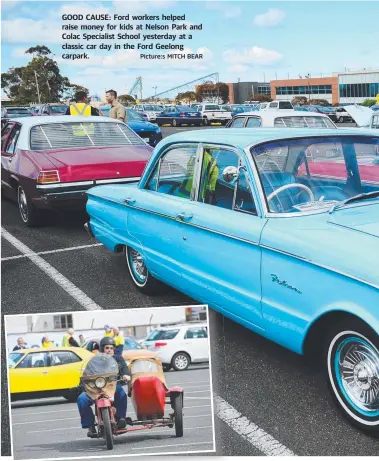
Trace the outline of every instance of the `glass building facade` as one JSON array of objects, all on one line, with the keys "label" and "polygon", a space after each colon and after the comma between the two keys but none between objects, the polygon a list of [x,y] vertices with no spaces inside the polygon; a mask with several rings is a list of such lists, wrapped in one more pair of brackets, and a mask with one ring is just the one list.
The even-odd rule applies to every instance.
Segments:
[{"label": "glass building facade", "polygon": [[306,85],[304,86],[281,86],[276,88],[276,95],[307,95],[312,94],[310,95],[332,94],[332,85]]},{"label": "glass building facade", "polygon": [[266,85],[264,86],[258,86],[257,89],[257,94],[267,95],[270,96],[271,94],[271,89],[270,85]]},{"label": "glass building facade", "polygon": [[342,98],[375,98],[378,93],[379,95],[379,83],[358,83],[354,84],[344,83],[339,83],[339,96]]}]

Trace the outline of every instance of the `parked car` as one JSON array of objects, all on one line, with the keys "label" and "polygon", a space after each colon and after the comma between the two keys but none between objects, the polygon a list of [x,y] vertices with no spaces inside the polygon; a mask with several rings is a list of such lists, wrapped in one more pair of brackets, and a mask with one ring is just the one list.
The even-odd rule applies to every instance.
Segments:
[{"label": "parked car", "polygon": [[[162,138],[162,132],[160,128],[156,125],[152,123],[148,122],[137,112],[131,109],[125,108],[126,114],[126,121],[127,125],[151,146],[155,147]],[[110,105],[106,106],[102,106],[99,108],[103,116],[109,116],[110,109]]]},{"label": "parked car", "polygon": [[311,105],[307,107],[309,107],[309,111],[321,113],[326,115],[334,122],[338,121],[337,120],[336,108],[335,107],[331,107],[318,105]]},{"label": "parked car", "polygon": [[225,126],[229,128],[241,128],[264,127],[297,128],[337,128],[335,124],[326,115],[319,113],[314,113],[310,112],[304,113],[291,110],[271,110],[273,111],[245,112],[238,114]]},{"label": "parked car", "polygon": [[133,109],[140,113],[142,117],[148,121],[152,122],[156,122],[157,117],[164,109],[163,107],[158,105],[144,104],[139,104],[134,106],[133,105]]},{"label": "parked car", "polygon": [[28,117],[32,116],[32,113],[29,108],[25,107],[4,107],[2,108],[1,109],[1,118],[13,118]]},{"label": "parked car", "polygon": [[293,105],[290,101],[280,100],[275,100],[271,102],[261,103],[259,105],[259,110],[284,110],[293,109]]},{"label": "parked car", "polygon": [[195,109],[188,106],[181,106],[179,105],[166,108],[158,115],[157,114],[156,123],[160,126],[166,124],[170,124],[175,127],[177,126],[181,126],[182,124],[200,126],[202,123],[202,118],[200,112]]},{"label": "parked car", "polygon": [[48,116],[17,119],[10,119],[2,129],[1,148],[2,186],[4,193],[17,200],[21,219],[26,225],[31,226],[41,223],[41,211],[59,208],[84,208],[86,197],[85,191],[96,184],[122,183],[138,181],[153,149],[123,122],[103,117],[86,117]]},{"label": "parked car", "polygon": [[353,120],[349,113],[348,113],[344,107],[338,107],[334,110],[336,110],[336,121],[340,123],[349,122],[353,122]]},{"label": "parked car", "polygon": [[371,109],[374,111],[379,111],[379,104],[374,104],[376,105],[371,106]]},{"label": "parked car", "polygon": [[230,112],[221,108],[219,105],[211,103],[205,103],[197,105],[197,110],[201,113],[201,117],[204,125],[208,125],[212,123],[218,122],[222,124],[226,124],[232,117]]},{"label": "parked car", "polygon": [[65,115],[67,111],[68,107],[67,105],[63,104],[56,104],[51,103],[47,104],[44,104],[39,106],[36,114],[39,116],[56,116]]},{"label": "parked car", "polygon": [[372,108],[367,107],[355,104],[351,105],[344,107],[346,111],[352,118],[359,128],[364,129],[378,129],[378,116],[377,112],[373,111]]},{"label": "parked car", "polygon": [[40,348],[27,349],[11,352],[8,356],[9,382],[11,401],[62,396],[71,402],[76,402],[79,392],[80,377],[84,366],[93,355],[85,349],[79,348],[60,347],[48,349]]},{"label": "parked car", "polygon": [[193,324],[189,323],[184,325],[176,325],[168,327],[164,327],[153,330],[143,342],[144,346],[157,353],[163,364],[164,371],[169,371],[172,367],[177,371],[184,371],[193,363],[202,363],[209,362],[209,350],[208,331],[206,323]]},{"label": "parked car", "polygon": [[[137,187],[125,186],[94,187],[88,191],[87,213],[91,217],[86,229],[110,251],[124,253],[125,265],[134,284],[141,292],[152,293],[162,291],[162,282],[169,285],[261,335],[299,354],[303,354],[312,366],[320,359],[332,395],[342,414],[352,423],[368,433],[379,436],[379,401],[378,397],[379,367],[379,272],[374,269],[378,266],[379,243],[379,173],[377,169],[379,136],[363,130],[272,129],[255,129],[188,130],[165,138],[155,150]],[[210,163],[210,155],[217,175],[214,194],[204,194],[202,166]],[[366,165],[376,171],[369,181],[362,178],[359,159],[364,157]],[[312,176],[311,164],[324,163],[323,177]],[[337,162],[343,165],[343,172],[335,177],[332,170]]]},{"label": "parked car", "polygon": [[[137,341],[130,337],[125,337],[125,342],[122,355],[128,364],[133,360],[140,358],[152,358],[156,359],[158,355],[154,352],[148,350],[140,345]],[[100,337],[87,339],[82,347],[93,354],[99,353],[99,347],[101,339]]]}]

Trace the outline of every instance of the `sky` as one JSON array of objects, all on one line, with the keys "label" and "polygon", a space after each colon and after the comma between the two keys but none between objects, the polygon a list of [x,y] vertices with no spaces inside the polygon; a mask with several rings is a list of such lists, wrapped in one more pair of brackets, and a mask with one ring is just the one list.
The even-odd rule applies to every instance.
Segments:
[{"label": "sky", "polygon": [[[3,73],[10,68],[25,65],[31,58],[23,52],[30,47],[37,45],[45,45],[51,49],[63,75],[68,77],[71,82],[90,88],[90,94],[102,95],[105,89],[113,88],[121,94],[128,93],[138,76],[142,76],[144,98],[218,71],[220,82],[250,81],[269,81],[273,79],[295,78],[310,73],[312,77],[328,76],[337,71],[379,68],[377,46],[379,39],[379,29],[376,18],[379,18],[379,2],[349,1],[184,1],[158,0],[133,2],[124,0],[110,2],[96,1],[2,1],[2,60],[1,65]],[[203,24],[203,31],[193,31],[193,39],[173,43],[183,43],[186,49],[185,53],[203,53],[205,60],[140,60],[139,53],[167,53],[171,51],[140,51],[132,50],[88,51],[91,59],[74,61],[62,59],[62,16],[62,14],[112,14],[186,15],[185,24]],[[78,24],[94,24],[94,21],[85,21]],[[148,33],[167,33],[159,31],[152,31]],[[104,43],[114,44],[114,39]]]}]

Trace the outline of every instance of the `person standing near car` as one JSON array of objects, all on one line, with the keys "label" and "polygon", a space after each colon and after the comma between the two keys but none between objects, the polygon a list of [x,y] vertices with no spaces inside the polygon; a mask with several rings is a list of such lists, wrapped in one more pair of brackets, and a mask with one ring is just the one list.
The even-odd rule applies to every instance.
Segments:
[{"label": "person standing near car", "polygon": [[49,348],[54,347],[54,343],[53,342],[49,340],[48,336],[44,336],[42,339],[42,347],[45,348]]},{"label": "person standing near car", "polygon": [[124,348],[125,340],[122,334],[119,329],[120,328],[115,327],[113,329],[115,344],[115,355],[122,356],[123,348]]},{"label": "person standing near car", "polygon": [[80,347],[76,340],[75,340],[73,336],[74,334],[74,330],[73,328],[69,328],[66,335],[63,338],[62,343],[62,347]]},{"label": "person standing near car", "polygon": [[126,112],[124,106],[118,101],[117,96],[117,92],[114,90],[108,90],[106,93],[106,98],[107,102],[111,105],[111,108],[109,113],[109,117],[115,119],[120,120],[126,123],[127,123]]},{"label": "person standing near car", "polygon": [[13,349],[13,351],[24,350],[22,349],[27,349],[27,346],[26,346],[23,338],[21,337],[20,336],[17,340],[17,344]]},{"label": "person standing near car", "polygon": [[107,325],[105,325],[104,328],[105,330],[104,337],[113,337],[114,335],[113,328],[111,326]]},{"label": "person standing near car", "polygon": [[99,111],[88,103],[88,98],[85,92],[80,91],[75,94],[75,102],[70,103],[69,107],[68,107],[65,115],[76,116],[99,116]]}]

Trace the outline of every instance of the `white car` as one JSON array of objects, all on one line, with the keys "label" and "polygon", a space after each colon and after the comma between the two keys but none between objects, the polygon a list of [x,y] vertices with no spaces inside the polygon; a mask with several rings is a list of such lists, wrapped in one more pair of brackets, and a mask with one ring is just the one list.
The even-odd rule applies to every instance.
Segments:
[{"label": "white car", "polygon": [[208,125],[214,122],[219,122],[222,124],[226,124],[231,118],[231,112],[221,108],[220,105],[214,104],[200,104],[195,107],[201,114],[203,121],[204,125]]},{"label": "white car", "polygon": [[161,360],[163,365],[164,371],[169,371],[172,367],[177,371],[184,371],[193,363],[204,363],[209,362],[209,350],[208,329],[206,323],[189,323],[187,324],[159,328],[152,331],[143,342],[143,346],[156,353]]},{"label": "white car", "polygon": [[163,111],[163,107],[158,105],[146,104],[138,104],[133,107],[134,111],[135,110],[143,116],[147,121],[151,122],[155,122],[156,119],[159,114]]},{"label": "white car", "polygon": [[259,104],[259,110],[284,110],[293,109],[293,105],[290,101],[280,100],[275,100],[271,102],[263,103]]},{"label": "white car", "polygon": [[252,112],[247,112],[239,113],[227,124],[226,128],[249,128],[256,127],[303,128],[329,128],[336,129],[337,127],[330,119],[327,115],[316,112],[297,111],[289,109],[288,110],[280,109],[281,110],[276,110]]},{"label": "white car", "polygon": [[353,119],[359,128],[366,129],[379,129],[379,112],[375,111],[368,107],[357,105],[352,105],[348,106],[343,106],[346,111]]}]

